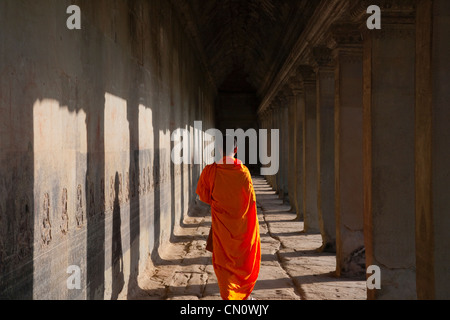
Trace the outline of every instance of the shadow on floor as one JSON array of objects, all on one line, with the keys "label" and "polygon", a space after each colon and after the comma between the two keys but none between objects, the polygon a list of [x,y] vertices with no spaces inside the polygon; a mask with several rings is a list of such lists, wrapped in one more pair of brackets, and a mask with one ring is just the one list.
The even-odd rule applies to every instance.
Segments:
[{"label": "shadow on floor", "polygon": [[[320,290],[332,292],[341,290],[345,297],[354,297],[348,292],[356,278],[336,277],[333,264],[336,255],[329,253],[319,253],[316,248],[320,235],[301,232],[301,224],[280,200],[272,199],[277,195],[265,195],[263,200],[258,194],[257,199],[263,203],[259,212],[261,226],[262,252],[260,277],[255,286],[254,295],[259,300],[277,300],[318,298],[322,299],[324,295],[320,292],[313,292]],[[190,210],[178,229],[174,233],[170,240],[170,251],[157,256],[153,262],[152,269],[148,271],[146,282],[131,299],[140,300],[200,299],[211,300],[220,299],[219,290],[212,265],[212,259],[211,254],[206,252],[204,248],[210,226],[210,210],[208,206],[196,203]],[[283,245],[274,251],[274,244],[278,241]],[[268,224],[277,231],[273,232],[266,231]],[[336,299],[336,296],[326,296],[325,299]],[[301,247],[294,246],[301,242]],[[320,268],[315,263],[321,263]],[[298,223],[298,227],[292,223]]]}]

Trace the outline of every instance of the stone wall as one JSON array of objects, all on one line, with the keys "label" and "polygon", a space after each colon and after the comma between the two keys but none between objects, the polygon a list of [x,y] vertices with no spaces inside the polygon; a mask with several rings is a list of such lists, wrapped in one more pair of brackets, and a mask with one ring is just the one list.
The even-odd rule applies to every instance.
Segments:
[{"label": "stone wall", "polygon": [[[175,165],[170,161],[172,147],[171,133],[178,128],[192,129],[195,120],[202,120],[204,130],[213,126],[214,88],[203,78],[204,71],[195,50],[168,1],[75,1],[82,11],[82,30],[66,29],[66,10],[72,1],[3,0],[0,6],[0,133],[0,298],[66,299],[107,299],[125,296],[148,261],[157,258],[159,246],[169,240],[174,226],[180,222],[194,197],[195,186],[203,165]],[[81,289],[67,290],[68,266],[79,266],[81,273]]]}]

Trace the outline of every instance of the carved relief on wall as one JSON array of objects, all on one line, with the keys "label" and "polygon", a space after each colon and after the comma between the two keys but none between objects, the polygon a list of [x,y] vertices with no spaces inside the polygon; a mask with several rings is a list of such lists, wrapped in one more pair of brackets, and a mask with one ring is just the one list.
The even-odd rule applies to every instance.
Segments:
[{"label": "carved relief on wall", "polygon": [[105,179],[103,178],[101,178],[100,185],[100,209],[99,207],[100,216],[103,216],[106,208],[105,188]]},{"label": "carved relief on wall", "polygon": [[135,169],[132,169],[131,178],[132,176],[131,180],[132,178],[131,185],[131,198],[135,198],[136,196],[136,184],[137,186],[136,179],[136,173]]},{"label": "carved relief on wall", "polygon": [[126,172],[126,175],[125,180],[126,178],[125,185],[124,202],[127,203],[129,202],[130,198],[130,176],[129,172]]},{"label": "carved relief on wall", "polygon": [[175,177],[181,177],[182,173],[182,165],[175,165],[174,168],[174,173]]},{"label": "carved relief on wall", "polygon": [[18,204],[16,204],[16,216],[18,220],[19,231],[17,237],[17,257],[20,262],[27,258],[32,254],[32,238],[33,231],[32,226],[30,222],[32,218],[31,205],[30,198],[24,194],[20,199]]},{"label": "carved relief on wall", "polygon": [[155,189],[159,188],[161,181],[161,179],[160,166],[155,166],[157,165],[153,166],[153,173],[154,189]]},{"label": "carved relief on wall", "polygon": [[63,188],[62,192],[61,201],[61,223],[60,228],[62,235],[67,235],[67,234],[69,230],[69,225],[68,206],[68,192],[66,188]]},{"label": "carved relief on wall", "polygon": [[115,195],[115,183],[114,178],[112,175],[110,178],[109,195],[109,204],[108,209],[111,211],[113,211],[114,207]]},{"label": "carved relief on wall", "polygon": [[84,214],[83,201],[83,197],[82,186],[80,185],[78,185],[77,190],[76,207],[75,216],[78,229],[79,228],[83,227],[84,223],[84,218],[85,220]]},{"label": "carved relief on wall", "polygon": [[[4,241],[4,235],[6,234],[5,229],[6,224],[6,220],[4,216],[4,212],[5,212],[3,204],[1,201],[3,199],[0,199],[0,233],[1,231],[0,238],[0,265],[2,264],[1,262],[5,261],[6,257],[6,247]],[[1,268],[0,270],[1,272]]]},{"label": "carved relief on wall", "polygon": [[150,168],[148,165],[147,170],[147,190],[148,188],[147,192],[149,192],[153,191],[152,181],[151,180]]},{"label": "carved relief on wall", "polygon": [[41,238],[43,247],[47,246],[51,243],[52,239],[51,221],[50,214],[50,197],[48,193],[47,192],[44,196],[42,211],[41,224]]},{"label": "carved relief on wall", "polygon": [[8,224],[8,220],[6,215],[7,209],[7,205],[8,191],[6,178],[2,171],[0,174],[0,274],[4,270],[1,268],[5,267],[5,260],[8,255],[7,250],[7,246]]},{"label": "carved relief on wall", "polygon": [[95,188],[94,183],[88,180],[87,182],[88,184],[89,205],[88,210],[88,215],[91,220],[95,215],[96,213],[95,196]]},{"label": "carved relief on wall", "polygon": [[118,203],[121,204],[123,203],[123,184],[122,173],[119,174],[118,189],[118,193],[117,198],[118,196]]},{"label": "carved relief on wall", "polygon": [[142,170],[142,174],[139,180],[139,195],[141,196],[145,194],[146,192],[146,172],[145,168]]}]

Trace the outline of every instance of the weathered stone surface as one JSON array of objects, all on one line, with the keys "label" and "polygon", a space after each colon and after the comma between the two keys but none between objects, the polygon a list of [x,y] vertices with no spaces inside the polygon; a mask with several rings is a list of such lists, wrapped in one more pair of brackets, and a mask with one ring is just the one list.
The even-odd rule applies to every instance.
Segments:
[{"label": "weathered stone surface", "polygon": [[[171,146],[170,135],[177,128],[189,128],[195,120],[203,120],[205,126],[212,126],[214,88],[204,79],[201,66],[169,2],[127,1],[106,2],[96,1],[77,1],[82,9],[82,30],[69,31],[66,27],[66,3],[59,1],[2,1],[0,8],[2,30],[0,50],[1,107],[0,210],[0,296],[5,298],[72,299],[110,299],[126,293],[128,284],[133,283],[148,256],[170,237],[171,231],[188,209],[200,171],[200,165],[177,167],[170,162]],[[81,270],[82,290],[70,290],[66,287],[67,267],[77,265]]]},{"label": "weathered stone surface", "polygon": [[299,66],[298,72],[302,80],[303,93],[300,97],[304,99],[303,105],[304,105],[302,117],[303,153],[303,210],[304,228],[305,232],[320,232],[319,221],[318,203],[317,201],[318,189],[317,134],[317,83],[314,71],[311,66]]},{"label": "weathered stone surface", "polygon": [[336,252],[336,230],[335,197],[335,129],[335,84],[334,69],[332,65],[332,58],[331,51],[327,48],[315,48],[315,58],[317,62],[316,70],[317,78],[317,126],[318,182],[318,211],[320,231],[322,235],[323,243],[320,249],[326,252]]},{"label": "weathered stone surface", "polygon": [[337,262],[337,275],[352,274],[365,274],[365,268],[351,263],[352,253],[364,246],[363,225],[363,157],[362,130],[363,110],[362,106],[363,90],[362,80],[363,72],[362,67],[363,59],[359,33],[347,32],[353,29],[348,25],[339,25],[333,31],[337,46],[335,50],[335,172],[336,236]]}]

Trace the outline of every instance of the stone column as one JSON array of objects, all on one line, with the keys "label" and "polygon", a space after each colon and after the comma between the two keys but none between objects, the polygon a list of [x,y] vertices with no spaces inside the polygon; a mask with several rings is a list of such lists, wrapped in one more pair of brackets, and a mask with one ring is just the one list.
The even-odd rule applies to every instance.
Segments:
[{"label": "stone column", "polygon": [[286,95],[286,91],[283,89],[281,93],[279,98],[280,108],[279,110],[280,114],[280,166],[279,170],[280,176],[280,198],[284,200],[284,201],[288,201],[288,154],[289,150],[288,135],[288,100]]},{"label": "stone column", "polygon": [[[270,104],[266,111],[266,127],[268,131],[268,141],[267,139],[268,146],[267,144],[268,156],[271,152],[271,130],[273,129],[272,118],[272,110]],[[273,187],[272,176],[266,176],[266,178],[269,184]]]},{"label": "stone column", "polygon": [[448,192],[450,188],[450,152],[448,147],[450,143],[450,131],[448,127],[450,120],[450,109],[448,105],[450,98],[450,92],[447,87],[450,82],[450,22],[450,1],[444,0],[417,0],[416,39],[416,115],[415,119],[416,137],[415,145],[416,165],[416,187],[415,191],[416,199],[416,256],[417,294],[419,299],[450,299],[450,234],[448,230],[450,223],[450,198]]},{"label": "stone column", "polygon": [[[267,154],[270,155],[270,134],[271,130],[269,123],[269,112],[268,107],[263,110],[264,126],[264,128],[262,128],[267,130]],[[268,176],[267,175],[263,177],[268,181],[269,185],[270,183],[270,181]]]},{"label": "stone column", "polygon": [[414,176],[415,172],[414,125],[415,63],[415,34],[413,1],[403,1],[383,10],[382,30],[367,30],[364,23],[364,118],[364,214],[366,255],[367,265],[378,265],[381,269],[381,290],[368,290],[368,299],[417,299],[416,289],[415,258],[415,191]]},{"label": "stone column", "polygon": [[301,66],[297,71],[301,74],[304,92],[303,127],[303,155],[304,159],[303,164],[303,205],[304,231],[308,233],[320,232],[318,214],[317,181],[317,124],[316,81],[314,71],[310,66]]},{"label": "stone column", "polygon": [[335,183],[334,172],[335,168],[334,153],[334,103],[335,91],[334,68],[332,61],[331,49],[324,47],[318,47],[313,50],[314,61],[314,65],[317,81],[317,148],[318,170],[318,203],[319,223],[323,244],[319,251],[336,253],[336,227],[335,204]]},{"label": "stone column", "polygon": [[[265,125],[264,110],[259,110],[257,114],[258,118],[258,129],[260,130],[264,130],[265,129]],[[257,147],[258,153],[258,161],[259,159],[259,150],[260,152],[259,143],[259,131],[258,132],[258,149]]]},{"label": "stone column", "polygon": [[[270,106],[270,115],[271,123],[270,125],[271,129],[279,129],[277,120],[278,108],[274,101]],[[278,183],[277,174],[270,176],[270,181],[271,185],[275,191],[278,191]],[[272,144],[271,133],[269,142],[270,146],[270,153],[273,158],[272,152],[273,148],[272,149]]]},{"label": "stone column", "polygon": [[[280,143],[282,140],[280,124],[280,117],[281,111],[280,102],[277,96],[274,100],[274,108],[273,112],[274,122],[274,129],[280,130],[279,131],[279,135]],[[279,198],[280,198],[281,178],[280,170],[281,166],[281,161],[280,157],[282,152],[280,146],[279,148],[279,164],[280,164],[278,172],[274,175],[275,183],[275,189]]]},{"label": "stone column", "polygon": [[296,106],[295,97],[291,88],[289,87],[285,91],[288,103],[287,130],[287,135],[288,153],[287,157],[288,167],[287,175],[288,183],[288,195],[289,203],[291,207],[291,212],[297,213],[296,185],[296,169],[297,165],[296,150]]},{"label": "stone column", "polygon": [[332,28],[333,39],[337,42],[333,53],[335,61],[335,201],[336,223],[336,254],[337,258],[336,271],[338,276],[346,274],[365,274],[363,218],[363,155],[362,132],[362,107],[363,101],[362,70],[362,53],[361,36],[356,25],[337,25]]},{"label": "stone column", "polygon": [[[267,154],[270,155],[270,140],[271,128],[269,122],[269,114],[270,114],[268,109],[265,109],[263,112],[264,123],[263,124],[263,129],[267,130],[267,147],[266,145],[267,150]],[[268,176],[265,176],[266,180],[270,183],[270,181]],[[263,165],[266,167],[268,167],[268,165]]]},{"label": "stone column", "polygon": [[297,75],[289,79],[290,80],[289,84],[293,94],[293,109],[295,126],[294,131],[295,155],[294,153],[295,163],[295,171],[292,173],[295,174],[294,182],[295,196],[295,210],[297,213],[297,219],[299,220],[303,219],[303,211],[304,207],[303,194],[304,190],[303,186],[303,182],[304,156],[303,158],[304,150],[303,138],[304,108],[304,103],[305,101],[303,88],[300,77]]}]

